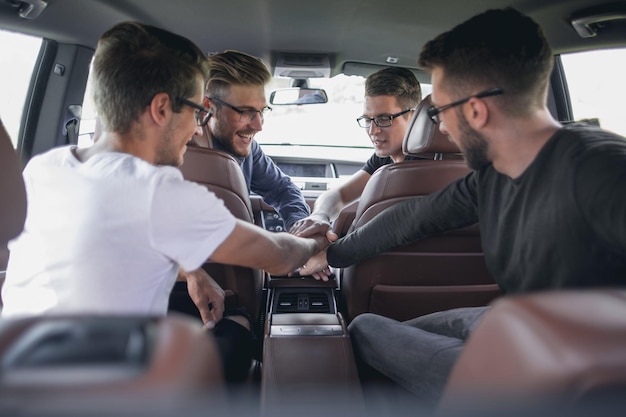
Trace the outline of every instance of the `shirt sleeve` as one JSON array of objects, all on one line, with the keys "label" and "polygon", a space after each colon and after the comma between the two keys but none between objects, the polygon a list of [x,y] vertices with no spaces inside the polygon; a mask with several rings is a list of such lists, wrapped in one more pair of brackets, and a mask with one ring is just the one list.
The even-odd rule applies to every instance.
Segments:
[{"label": "shirt sleeve", "polygon": [[162,179],[155,189],[152,204],[150,224],[151,235],[154,247],[166,256],[178,263],[183,269],[190,271],[198,268],[203,264],[232,232],[236,223],[236,219],[225,206],[221,199],[201,185],[185,181],[182,178],[178,180],[170,178]]},{"label": "shirt sleeve", "polygon": [[369,222],[343,238],[330,245],[327,254],[327,260],[332,267],[345,267],[393,248],[411,243],[428,236],[459,228],[470,226],[478,221],[478,213],[475,196],[476,188],[476,182],[473,171],[465,177],[459,179],[440,191],[426,196],[420,196],[400,202],[386,209]]},{"label": "shirt sleeve", "polygon": [[252,192],[261,195],[264,201],[275,209],[281,216],[285,222],[287,230],[298,220],[308,216],[310,213],[310,209],[303,196],[300,189],[291,181],[290,177],[283,173],[269,157],[265,154],[257,143],[253,141],[252,152],[252,163],[253,169],[250,188]]},{"label": "shirt sleeve", "polygon": [[371,175],[380,167],[392,163],[392,161],[390,157],[383,158],[379,157],[374,153],[372,155],[361,169]]},{"label": "shirt sleeve", "polygon": [[598,130],[597,135],[604,140],[596,142],[585,154],[575,168],[575,193],[578,205],[587,223],[603,241],[606,247],[618,248],[622,254],[626,252],[626,151],[623,138],[618,138],[607,132]]}]

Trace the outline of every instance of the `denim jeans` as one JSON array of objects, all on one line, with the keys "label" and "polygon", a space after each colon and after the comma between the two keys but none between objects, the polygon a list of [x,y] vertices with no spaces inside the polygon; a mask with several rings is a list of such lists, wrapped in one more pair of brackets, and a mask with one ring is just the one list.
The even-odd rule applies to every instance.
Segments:
[{"label": "denim jeans", "polygon": [[488,307],[468,307],[433,313],[403,322],[370,313],[365,313],[355,318],[348,327],[355,353],[359,360],[368,365],[406,389],[426,405],[435,405],[442,393],[449,375],[462,349],[466,339],[478,323],[483,314],[487,311]]}]

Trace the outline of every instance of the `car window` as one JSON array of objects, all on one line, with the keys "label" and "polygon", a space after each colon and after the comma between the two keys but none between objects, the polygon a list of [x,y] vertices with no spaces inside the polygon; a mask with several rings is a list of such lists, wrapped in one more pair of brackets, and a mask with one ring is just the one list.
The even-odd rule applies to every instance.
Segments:
[{"label": "car window", "polygon": [[[271,112],[266,116],[262,131],[256,134],[255,138],[269,156],[277,154],[300,157],[314,156],[329,157],[332,151],[335,158],[340,154],[342,159],[353,161],[364,162],[371,156],[373,147],[365,129],[359,127],[355,119],[363,114],[365,77],[340,74],[330,78],[312,78],[308,80],[310,88],[323,88],[328,96],[328,103],[300,105],[274,105]],[[87,146],[92,144],[96,115],[91,98],[90,83],[88,83],[83,106],[78,145]],[[272,90],[289,87],[291,79],[276,77],[267,86],[267,98]],[[422,85],[423,95],[430,94],[430,85]]]},{"label": "car window", "polygon": [[16,147],[24,105],[35,63],[42,43],[42,39],[12,32],[0,30],[0,92],[0,116],[13,142],[14,147]]},{"label": "car window", "polygon": [[[373,147],[366,130],[358,126],[356,119],[363,114],[364,105],[365,77],[361,76],[340,74],[330,78],[310,78],[308,87],[325,89],[328,97],[328,103],[321,104],[273,106],[273,111],[266,117],[263,129],[255,137],[266,153],[272,155],[278,152],[277,147],[283,148],[280,153],[294,156],[331,157],[356,162],[364,162],[372,155]],[[269,90],[289,87],[290,80],[286,78],[274,78],[269,85]],[[431,86],[422,84],[423,96],[431,93]],[[351,171],[344,174],[349,177]]]},{"label": "car window", "polygon": [[[356,118],[361,115],[363,111],[365,78],[358,76],[348,76],[341,74],[331,78],[309,78],[309,87],[323,88],[328,96],[328,103],[321,104],[273,106],[273,111],[266,118],[262,131],[255,136],[259,144],[280,144],[311,145],[368,148],[373,148],[364,130],[357,125]],[[274,78],[270,84],[268,89],[284,88],[289,86],[289,78]]]},{"label": "car window", "polygon": [[626,136],[626,120],[623,109],[623,101],[626,96],[626,84],[624,80],[624,65],[626,61],[626,48],[566,54],[561,55],[568,86],[574,118],[575,120],[588,119],[598,119],[601,127]]}]

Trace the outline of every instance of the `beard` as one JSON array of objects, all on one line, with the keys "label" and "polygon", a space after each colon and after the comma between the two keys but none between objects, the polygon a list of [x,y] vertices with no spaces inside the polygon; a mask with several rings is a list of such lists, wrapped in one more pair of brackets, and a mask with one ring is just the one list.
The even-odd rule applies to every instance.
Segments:
[{"label": "beard", "polygon": [[[232,131],[228,128],[222,130],[222,122],[216,119],[216,123],[211,131],[211,136],[214,141],[218,142],[225,151],[237,157],[244,158],[250,154],[250,150],[249,146],[243,153],[241,150],[237,150],[234,145],[235,137],[238,133],[236,131]],[[240,132],[246,134],[251,132]]]},{"label": "beard", "polygon": [[489,144],[483,135],[473,129],[472,129],[464,115],[460,111],[457,112],[459,123],[459,135],[458,142],[467,164],[472,170],[479,170],[491,162],[488,157],[488,152]]},{"label": "beard", "polygon": [[181,149],[176,149],[176,130],[170,126],[158,143],[156,151],[155,165],[163,165],[177,167],[181,166],[183,161],[181,155]]}]

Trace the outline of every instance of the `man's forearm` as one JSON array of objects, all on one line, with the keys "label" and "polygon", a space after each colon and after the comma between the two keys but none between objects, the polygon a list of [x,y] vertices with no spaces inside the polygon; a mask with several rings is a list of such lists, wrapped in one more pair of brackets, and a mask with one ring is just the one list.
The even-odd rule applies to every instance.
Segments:
[{"label": "man's forearm", "polygon": [[330,222],[332,220],[337,217],[343,206],[341,195],[337,190],[331,190],[324,193],[318,197],[315,203],[314,208],[312,215],[316,215],[324,217],[326,221]]}]

